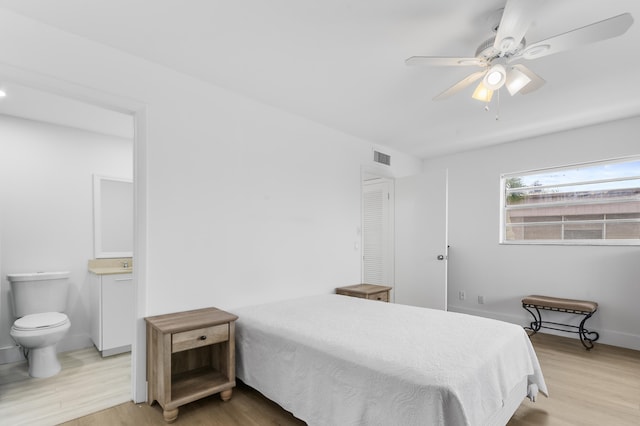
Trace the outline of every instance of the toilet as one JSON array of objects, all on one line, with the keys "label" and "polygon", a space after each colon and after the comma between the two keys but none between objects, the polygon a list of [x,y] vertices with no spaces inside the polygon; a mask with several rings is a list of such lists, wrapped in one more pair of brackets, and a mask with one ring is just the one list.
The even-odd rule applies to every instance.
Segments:
[{"label": "toilet", "polygon": [[6,276],[10,283],[16,320],[11,328],[10,335],[18,345],[22,347],[27,358],[30,376],[40,378],[50,377],[59,373],[61,366],[57,356],[56,345],[67,333],[70,327],[70,320],[64,312],[66,309],[69,272],[38,272],[34,273],[10,274]]}]

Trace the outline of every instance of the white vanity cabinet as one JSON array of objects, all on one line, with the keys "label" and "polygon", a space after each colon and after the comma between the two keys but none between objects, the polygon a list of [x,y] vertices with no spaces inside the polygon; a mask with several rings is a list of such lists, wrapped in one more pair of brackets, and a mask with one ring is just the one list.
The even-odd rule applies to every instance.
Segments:
[{"label": "white vanity cabinet", "polygon": [[93,274],[95,281],[91,287],[91,337],[96,347],[101,353],[103,357],[130,351],[134,333],[134,291],[132,273],[122,273],[120,274]]}]

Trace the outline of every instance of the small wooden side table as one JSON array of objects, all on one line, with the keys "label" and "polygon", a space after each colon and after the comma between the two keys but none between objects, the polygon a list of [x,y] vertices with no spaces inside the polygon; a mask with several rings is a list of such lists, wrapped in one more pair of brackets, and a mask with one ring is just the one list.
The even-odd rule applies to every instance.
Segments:
[{"label": "small wooden side table", "polygon": [[152,405],[155,400],[162,406],[164,420],[170,423],[176,420],[178,415],[178,407],[207,396],[218,393],[224,402],[232,397],[232,389],[235,385],[235,321],[237,316],[215,308],[206,308],[196,310],[146,317],[148,404]]},{"label": "small wooden side table", "polygon": [[390,299],[389,294],[392,287],[362,283],[355,285],[336,288],[336,292],[337,294],[380,301],[389,302]]}]

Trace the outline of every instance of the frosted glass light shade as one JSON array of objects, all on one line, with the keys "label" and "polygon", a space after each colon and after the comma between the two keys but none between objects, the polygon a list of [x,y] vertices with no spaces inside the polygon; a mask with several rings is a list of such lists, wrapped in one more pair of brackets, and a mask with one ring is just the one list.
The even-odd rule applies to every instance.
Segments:
[{"label": "frosted glass light shade", "polygon": [[493,94],[493,90],[490,89],[485,86],[483,82],[480,82],[476,88],[472,96],[473,98],[477,100],[486,102],[490,102]]},{"label": "frosted glass light shade", "polygon": [[511,96],[515,95],[517,93],[528,84],[531,82],[531,78],[516,68],[512,67],[507,73],[506,80],[505,84]]},{"label": "frosted glass light shade", "polygon": [[499,64],[495,64],[489,69],[483,79],[484,86],[491,90],[497,90],[503,86],[505,82],[506,76],[506,71],[503,65]]}]

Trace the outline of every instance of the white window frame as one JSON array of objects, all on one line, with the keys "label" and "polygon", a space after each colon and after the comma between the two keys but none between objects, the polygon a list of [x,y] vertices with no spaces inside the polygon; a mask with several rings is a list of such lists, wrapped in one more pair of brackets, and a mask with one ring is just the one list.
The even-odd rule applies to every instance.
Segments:
[{"label": "white window frame", "polygon": [[[605,212],[602,219],[580,221],[579,224],[603,224],[603,239],[576,239],[566,240],[562,239],[510,240],[505,239],[507,226],[506,183],[508,179],[540,174],[548,172],[558,172],[583,167],[629,162],[640,161],[640,156],[630,156],[606,160],[580,163],[569,165],[545,168],[521,172],[503,173],[500,178],[500,220],[499,243],[507,245],[565,245],[636,246],[640,245],[640,239],[605,239],[606,227],[607,220]],[[567,222],[564,218],[568,215],[557,215],[562,216],[559,221],[527,222],[528,226],[538,224],[553,225],[551,224],[561,225],[561,238],[565,235],[565,223],[575,224],[579,222]],[[595,184],[637,179],[640,179],[640,172],[632,177],[600,179],[579,182],[583,184],[591,183]],[[551,185],[542,185],[536,188],[542,189],[551,187],[556,188],[564,186],[575,186],[576,182]],[[640,223],[640,218],[636,219],[615,219],[615,223]],[[535,205],[539,207],[549,206],[551,204],[539,203]],[[575,201],[569,205],[580,205],[581,201]],[[640,198],[635,199],[629,201],[640,201]],[[592,200],[588,204],[595,204]],[[603,201],[604,204],[610,201]]]}]

